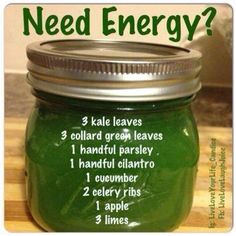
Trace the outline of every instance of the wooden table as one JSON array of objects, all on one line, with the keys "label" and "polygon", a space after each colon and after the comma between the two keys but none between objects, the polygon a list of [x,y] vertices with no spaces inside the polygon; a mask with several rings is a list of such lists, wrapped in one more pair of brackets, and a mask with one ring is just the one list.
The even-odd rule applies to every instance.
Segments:
[{"label": "wooden table", "polygon": [[[199,128],[201,150],[198,176],[195,191],[193,207],[190,214],[186,220],[177,231],[180,232],[223,232],[227,231],[231,228],[232,222],[232,138],[232,128],[200,126]],[[15,118],[7,117],[5,120],[5,227],[8,231],[15,232],[38,232],[43,231],[34,221],[31,216],[27,207],[26,202],[24,176],[24,134],[26,123],[26,118]],[[209,186],[209,168],[210,164],[209,159],[211,149],[210,148],[210,144],[211,138],[216,138],[218,147],[226,147],[226,167],[227,167],[225,179],[225,199],[226,203],[224,209],[225,215],[224,219],[215,219],[216,228],[209,228],[209,213],[210,195],[208,190]],[[219,176],[219,168],[217,174]]]}]

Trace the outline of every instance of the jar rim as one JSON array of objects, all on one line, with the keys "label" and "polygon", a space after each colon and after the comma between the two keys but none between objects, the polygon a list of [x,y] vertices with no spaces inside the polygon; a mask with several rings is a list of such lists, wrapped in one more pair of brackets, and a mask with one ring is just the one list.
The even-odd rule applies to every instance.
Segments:
[{"label": "jar rim", "polygon": [[28,81],[33,88],[47,92],[65,96],[91,99],[117,101],[140,101],[163,100],[177,98],[187,96],[195,93],[200,89],[201,85],[199,78],[199,74],[201,69],[201,53],[197,51],[173,46],[157,44],[136,42],[101,40],[53,40],[33,43],[27,46],[28,68],[29,72]]}]

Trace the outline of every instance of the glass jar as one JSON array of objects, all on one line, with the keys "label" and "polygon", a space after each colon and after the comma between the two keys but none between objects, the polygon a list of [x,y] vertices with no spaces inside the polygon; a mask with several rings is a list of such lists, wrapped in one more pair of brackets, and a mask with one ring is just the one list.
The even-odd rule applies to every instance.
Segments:
[{"label": "glass jar", "polygon": [[63,40],[34,43],[26,47],[29,60],[27,81],[31,84],[33,94],[36,98],[36,102],[28,121],[25,146],[26,152],[26,180],[28,205],[33,217],[39,225],[48,231],[70,232],[107,231],[171,231],[177,228],[190,212],[192,203],[199,155],[198,133],[191,109],[191,103],[200,87],[199,74],[201,68],[199,52],[177,47],[153,44],[128,42],[81,40]]}]

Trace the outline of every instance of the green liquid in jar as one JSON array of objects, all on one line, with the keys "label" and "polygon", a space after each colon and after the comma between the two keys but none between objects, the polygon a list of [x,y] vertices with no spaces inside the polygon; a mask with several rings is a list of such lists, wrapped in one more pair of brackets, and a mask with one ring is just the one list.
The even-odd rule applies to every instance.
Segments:
[{"label": "green liquid in jar", "polygon": [[[68,98],[35,91],[37,101],[28,122],[26,137],[26,151],[27,195],[29,208],[35,220],[45,229],[49,231],[74,232],[87,231],[171,231],[178,227],[188,215],[191,208],[199,154],[198,136],[195,123],[190,106],[193,97],[186,97],[172,100],[148,102],[111,102],[87,100]],[[125,142],[121,140],[111,140],[108,144],[105,140],[71,141],[68,137],[62,141],[62,133],[65,129],[68,133],[84,131],[92,133],[101,132],[106,133],[125,133],[133,136],[135,130],[141,133],[163,133],[163,140],[136,140],[132,139]],[[128,154],[123,156],[104,154],[82,155],[77,151],[81,143],[85,146],[99,146],[107,144],[111,146],[139,147],[141,145],[154,148],[151,155],[143,154]],[[141,168],[78,168],[79,159],[86,161],[110,160],[114,158],[115,166],[120,162],[138,161],[142,159],[149,163],[155,163],[152,169],[149,164]],[[93,126],[89,124],[83,127],[81,120],[85,117],[99,119],[103,117],[107,119],[141,119],[142,126]],[[118,183],[104,182],[95,182],[94,176],[115,175],[123,176],[124,172],[128,176],[138,176],[135,182]],[[128,196],[92,196],[93,189],[116,189],[122,191],[126,189],[130,190]],[[128,204],[128,210],[121,210],[116,213],[104,208],[106,203],[120,203],[123,202]],[[86,190],[87,185],[89,189],[89,196],[83,196]],[[137,189],[141,190],[141,196],[137,196]],[[97,224],[98,220],[101,215],[101,222]],[[71,146],[75,144],[75,151]],[[105,224],[113,221],[113,224]]]}]

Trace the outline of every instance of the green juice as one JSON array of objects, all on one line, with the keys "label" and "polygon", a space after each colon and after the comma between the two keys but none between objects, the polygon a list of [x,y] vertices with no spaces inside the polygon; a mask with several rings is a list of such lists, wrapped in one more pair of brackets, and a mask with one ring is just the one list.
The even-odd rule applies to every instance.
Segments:
[{"label": "green juice", "polygon": [[[168,101],[137,103],[100,102],[78,99],[70,99],[51,95],[37,91],[35,94],[38,98],[28,122],[26,137],[26,163],[28,204],[34,218],[42,227],[49,231],[86,231],[155,231],[171,231],[178,227],[187,216],[191,208],[199,153],[198,136],[190,105],[192,97],[187,97]],[[81,131],[94,134],[103,133],[92,140],[81,140]],[[103,148],[97,149],[92,155],[88,147],[106,147],[115,147],[117,149],[111,149],[112,155]],[[111,133],[119,134],[119,139],[123,133],[123,140],[111,140]],[[134,121],[129,125],[125,123],[113,123],[123,120]],[[108,126],[98,125],[106,119],[110,122]],[[80,155],[81,145],[88,148]],[[83,120],[88,119],[88,124],[83,126]],[[145,147],[153,148],[150,154]],[[125,154],[125,148],[132,153]],[[79,134],[76,140],[70,140],[75,138],[75,134]],[[108,180],[104,182],[104,175]],[[90,122],[93,117],[94,123]]]},{"label": "green juice", "polygon": [[197,129],[191,109],[191,103],[201,86],[199,75],[201,68],[201,55],[198,51],[172,46],[146,43],[103,40],[56,40],[32,43],[27,47],[28,69],[27,81],[32,87],[33,94],[37,99],[29,118],[25,137],[27,202],[31,213],[36,222],[45,230],[59,232],[162,232],[173,231],[183,222],[190,212],[193,199],[199,153],[199,143]]}]

